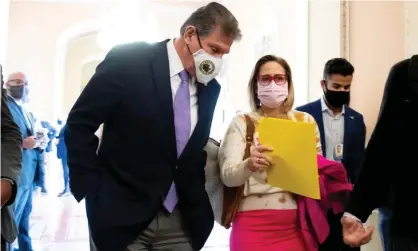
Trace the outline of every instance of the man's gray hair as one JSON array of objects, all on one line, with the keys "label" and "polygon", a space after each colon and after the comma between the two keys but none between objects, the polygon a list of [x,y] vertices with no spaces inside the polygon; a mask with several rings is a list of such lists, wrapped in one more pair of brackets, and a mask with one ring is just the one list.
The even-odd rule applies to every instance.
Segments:
[{"label": "man's gray hair", "polygon": [[197,30],[199,36],[206,37],[210,35],[213,31],[213,30],[219,26],[224,34],[233,38],[234,42],[240,40],[242,36],[237,19],[234,16],[226,7],[216,2],[212,2],[204,6],[199,8],[191,14],[191,15],[185,22],[182,26],[180,31],[181,35],[184,35],[187,26],[195,26]]}]

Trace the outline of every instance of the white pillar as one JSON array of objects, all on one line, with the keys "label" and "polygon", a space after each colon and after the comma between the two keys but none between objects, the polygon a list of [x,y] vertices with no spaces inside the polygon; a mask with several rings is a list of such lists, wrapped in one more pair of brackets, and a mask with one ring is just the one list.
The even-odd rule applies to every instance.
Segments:
[{"label": "white pillar", "polygon": [[341,47],[342,43],[341,39],[342,35],[342,18],[341,1],[317,0],[313,1],[309,1],[309,81],[308,100],[312,101],[317,99],[321,96],[323,92],[320,86],[320,80],[322,79],[324,64],[330,59],[336,57],[341,57]]},{"label": "white pillar", "polygon": [[405,15],[405,53],[407,58],[412,57],[410,56],[414,55],[418,54],[418,2],[412,1],[406,1],[405,3],[404,1]]},{"label": "white pillar", "polygon": [[0,64],[5,65],[6,59],[7,50],[8,32],[8,27],[10,8],[10,0],[0,0]]},{"label": "white pillar", "polygon": [[[294,26],[291,28],[296,31],[292,40],[293,40],[295,53],[293,58],[294,62],[291,66],[293,71],[293,80],[295,84],[295,102],[294,107],[306,104],[309,100],[309,31],[309,4],[307,0],[299,0],[295,1],[291,1],[295,4],[295,11],[291,14],[293,14],[293,20]],[[281,34],[285,37],[287,35]]]}]

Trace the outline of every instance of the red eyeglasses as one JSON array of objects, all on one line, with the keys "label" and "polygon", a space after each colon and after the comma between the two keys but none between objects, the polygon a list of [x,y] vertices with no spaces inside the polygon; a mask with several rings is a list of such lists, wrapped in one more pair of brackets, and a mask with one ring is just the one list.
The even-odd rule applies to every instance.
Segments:
[{"label": "red eyeglasses", "polygon": [[285,74],[278,74],[274,75],[260,75],[258,76],[258,80],[261,85],[266,86],[270,84],[273,80],[277,85],[282,85],[286,83],[287,81],[287,75]]}]

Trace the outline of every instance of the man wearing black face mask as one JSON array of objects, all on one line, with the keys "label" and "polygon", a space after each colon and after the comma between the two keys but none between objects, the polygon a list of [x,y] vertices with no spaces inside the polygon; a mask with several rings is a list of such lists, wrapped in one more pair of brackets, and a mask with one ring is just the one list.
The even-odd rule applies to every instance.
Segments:
[{"label": "man wearing black face mask", "polygon": [[[346,59],[340,58],[335,58],[328,61],[325,65],[323,79],[320,84],[325,95],[318,100],[310,103],[296,109],[311,114],[315,119],[320,129],[322,149],[325,157],[331,160],[342,162],[346,170],[351,183],[354,184],[356,181],[365,147],[366,128],[362,115],[349,107],[350,97],[350,89],[354,71],[354,67]],[[328,212],[328,220],[330,227],[330,233],[326,241],[320,245],[319,251],[359,250],[359,248],[350,248],[344,244],[342,238],[341,215],[334,215],[333,212]]]},{"label": "man wearing black face mask", "polygon": [[32,251],[31,240],[29,233],[29,220],[32,209],[32,192],[38,161],[40,150],[37,146],[34,130],[34,118],[23,106],[24,100],[27,99],[28,82],[24,73],[16,72],[9,75],[7,82],[5,84],[5,88],[7,92],[8,98],[7,102],[11,113],[15,122],[18,126],[23,137],[23,141],[22,172],[20,176],[20,181],[15,201],[13,208],[15,220],[19,230],[18,238],[19,250],[22,251]]}]

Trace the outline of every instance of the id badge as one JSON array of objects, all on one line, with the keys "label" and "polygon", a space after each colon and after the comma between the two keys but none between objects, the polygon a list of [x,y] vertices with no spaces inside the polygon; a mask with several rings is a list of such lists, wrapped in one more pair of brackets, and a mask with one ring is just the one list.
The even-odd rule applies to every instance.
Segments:
[{"label": "id badge", "polygon": [[337,160],[342,160],[343,158],[343,144],[337,144],[336,146],[335,144],[334,151],[334,159]]}]

